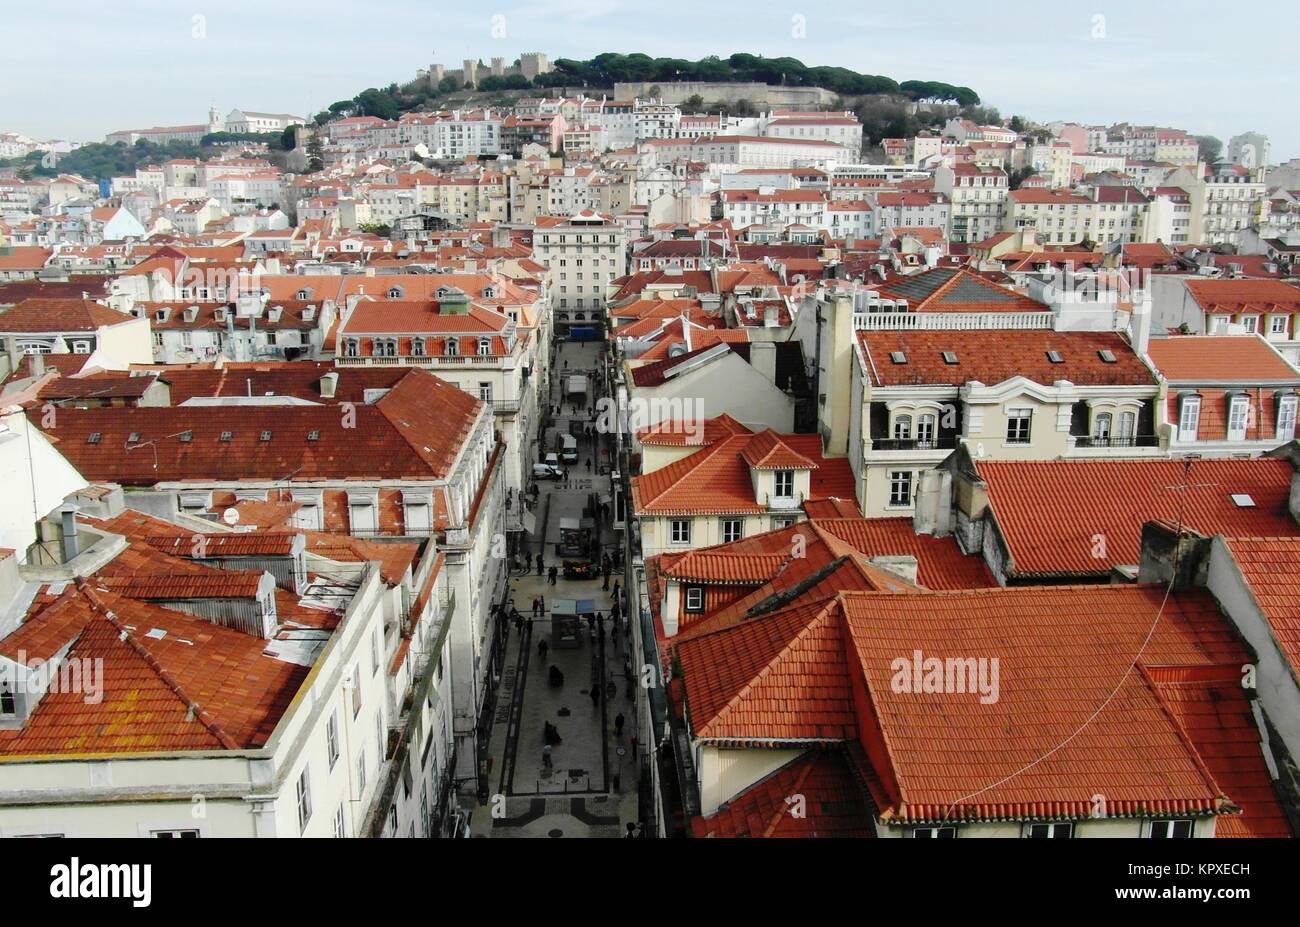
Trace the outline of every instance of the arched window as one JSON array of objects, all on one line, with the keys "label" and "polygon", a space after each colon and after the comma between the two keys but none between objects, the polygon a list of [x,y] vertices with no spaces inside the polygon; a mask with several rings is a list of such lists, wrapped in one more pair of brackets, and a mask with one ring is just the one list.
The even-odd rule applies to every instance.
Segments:
[{"label": "arched window", "polygon": [[399,287],[395,286],[388,289],[387,296],[390,299],[401,299],[404,295],[404,291]]},{"label": "arched window", "polygon": [[1117,440],[1125,446],[1133,446],[1136,434],[1136,428],[1137,414],[1131,411],[1127,411],[1120,414],[1116,436]]},{"label": "arched window", "polygon": [[917,420],[917,428],[916,437],[920,448],[932,448],[936,446],[935,441],[937,422],[937,416],[933,414],[921,414]]},{"label": "arched window", "polygon": [[422,338],[414,338],[412,341],[412,356],[420,357],[425,356],[425,340]]},{"label": "arched window", "polygon": [[448,338],[445,342],[445,352],[446,356],[458,356],[459,350],[459,344],[457,338]]},{"label": "arched window", "polygon": [[1094,417],[1092,437],[1096,443],[1104,445],[1108,443],[1111,437],[1113,417],[1110,413],[1100,413]]},{"label": "arched window", "polygon": [[477,345],[477,351],[478,355],[483,356],[491,355],[492,351],[491,340],[490,338],[479,338]]},{"label": "arched window", "polygon": [[894,440],[910,440],[912,436],[912,417],[909,415],[897,415],[894,420],[893,434]]}]

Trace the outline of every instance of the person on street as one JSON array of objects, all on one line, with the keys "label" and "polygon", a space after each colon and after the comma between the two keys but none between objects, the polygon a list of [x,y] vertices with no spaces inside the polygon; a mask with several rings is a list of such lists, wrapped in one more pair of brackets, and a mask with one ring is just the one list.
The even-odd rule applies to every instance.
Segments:
[{"label": "person on street", "polygon": [[616,716],[614,720],[615,732],[616,736],[621,740],[625,719],[624,715],[620,712]]},{"label": "person on street", "polygon": [[549,580],[549,584],[553,586],[557,584],[558,569],[554,566],[550,566],[548,578]]},{"label": "person on street", "polygon": [[619,603],[620,583],[615,580],[611,594],[616,608],[619,607]]},{"label": "person on street", "polygon": [[538,642],[538,652],[540,660],[544,663],[546,660],[549,648],[547,641],[544,638]]},{"label": "person on street", "polygon": [[543,746],[543,767],[548,776],[553,771],[552,750],[552,745],[548,743]]},{"label": "person on street", "polygon": [[536,573],[538,576],[542,576],[544,565],[544,559],[543,554],[539,552],[536,557]]},{"label": "person on street", "polygon": [[594,710],[598,708],[600,694],[599,689],[599,685],[593,685],[591,688],[590,693],[593,709]]},{"label": "person on street", "polygon": [[592,469],[592,463],[590,458],[587,458],[586,463],[586,469],[589,474]]}]

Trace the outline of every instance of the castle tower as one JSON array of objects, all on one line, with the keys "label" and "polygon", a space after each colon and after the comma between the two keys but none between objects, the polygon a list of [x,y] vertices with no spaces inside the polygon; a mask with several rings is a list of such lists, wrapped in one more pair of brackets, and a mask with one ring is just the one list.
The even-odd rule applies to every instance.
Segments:
[{"label": "castle tower", "polygon": [[491,75],[498,77],[504,77],[506,72],[505,57],[493,57],[491,60]]},{"label": "castle tower", "polygon": [[462,82],[465,84],[472,84],[477,85],[479,79],[478,70],[479,62],[475,59],[465,59],[463,65]]},{"label": "castle tower", "polygon": [[214,103],[209,109],[208,118],[208,132],[213,133],[225,131],[225,121]]}]

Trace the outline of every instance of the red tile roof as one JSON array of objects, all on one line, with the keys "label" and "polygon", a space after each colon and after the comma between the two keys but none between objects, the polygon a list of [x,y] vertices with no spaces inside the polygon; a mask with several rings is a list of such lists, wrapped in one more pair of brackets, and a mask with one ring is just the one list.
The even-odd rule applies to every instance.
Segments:
[{"label": "red tile roof", "polygon": [[1300,373],[1283,358],[1258,334],[1219,336],[1215,335],[1177,336],[1151,339],[1148,348],[1148,355],[1158,372],[1171,383],[1217,383],[1300,382]]},{"label": "red tile roof", "polygon": [[793,466],[797,459],[814,466],[810,498],[854,497],[856,484],[846,458],[826,458],[822,456],[820,435],[780,435],[784,450],[779,451],[762,435],[744,434],[724,439],[657,470],[632,478],[633,505],[638,513],[646,515],[736,513],[762,513],[768,509],[756,499],[749,463],[745,458],[745,451],[756,441],[765,455]]},{"label": "red tile roof", "polygon": [[1300,288],[1275,280],[1228,279],[1224,280],[1187,280],[1186,286],[1193,299],[1208,313],[1268,312],[1291,313],[1300,312]]},{"label": "red tile roof", "polygon": [[[1040,330],[929,330],[925,331],[862,331],[857,333],[874,386],[915,385],[963,385],[974,380],[992,386],[1019,376],[1047,386],[1062,379],[1084,386],[1117,385],[1157,385],[1157,379],[1120,333]],[[1117,358],[1114,364],[1102,360],[1099,352],[1108,350]],[[1059,352],[1064,362],[1054,363],[1048,356],[1051,351]],[[892,354],[901,351],[907,362],[894,363]],[[956,354],[956,363],[946,363],[943,352]]]},{"label": "red tile roof", "polygon": [[[1300,536],[1300,528],[1287,510],[1294,470],[1285,459],[1197,459],[1186,470],[1184,460],[1119,460],[1012,462],[975,461],[977,476],[987,484],[989,503],[999,531],[1009,549],[1008,574],[1017,576],[1044,575],[1097,576],[1107,574],[1114,566],[1138,564],[1142,525],[1153,520],[1182,524],[1204,535],[1222,534],[1229,537],[1266,536]],[[1233,501],[1232,494],[1249,494],[1255,505],[1242,508]]]},{"label": "red tile roof", "polygon": [[[690,824],[695,837],[811,838],[870,838],[876,835],[870,802],[855,774],[852,762],[840,750],[814,750],[798,757],[729,800],[710,816],[694,818]],[[802,796],[802,816],[796,816],[788,798]]]},{"label": "red tile roof", "polygon": [[1228,539],[1227,544],[1259,607],[1272,629],[1275,638],[1296,674],[1300,677],[1300,580],[1296,568],[1300,561],[1300,537],[1240,537]]},{"label": "red tile roof", "polygon": [[[892,800],[881,816],[900,823],[943,820],[1089,818],[1095,813],[1094,796],[1104,795],[1106,817],[1231,812],[1237,799],[1225,790],[1177,719],[1176,698],[1162,690],[1161,679],[1173,675],[1191,685],[1222,680],[1252,659],[1208,594],[1198,590],[1165,598],[1165,589],[1155,586],[1096,586],[1092,587],[1037,587],[909,596],[861,594],[843,597],[847,630],[870,712],[861,729],[880,733],[863,744]],[[977,691],[915,691],[912,667],[917,651],[925,657],[998,660],[998,684],[991,699]],[[1248,704],[1242,697],[1221,707],[1231,719],[1200,718],[1214,728],[1198,738],[1205,745],[1249,720]],[[1254,782],[1267,773],[1257,745],[1236,760]],[[899,658],[906,664],[908,685],[899,684]]]},{"label": "red tile roof", "polygon": [[132,316],[119,312],[104,305],[81,299],[49,298],[31,298],[22,301],[7,311],[0,313],[0,332],[13,333],[93,332],[102,326],[110,326],[134,320]]},{"label": "red tile roof", "polygon": [[[424,371],[413,369],[374,405],[355,405],[355,420],[333,405],[312,406],[298,405],[63,409],[47,435],[83,476],[91,480],[146,486],[169,480],[409,478],[445,478],[483,408],[479,400]],[[39,408],[28,411],[39,422]]]}]

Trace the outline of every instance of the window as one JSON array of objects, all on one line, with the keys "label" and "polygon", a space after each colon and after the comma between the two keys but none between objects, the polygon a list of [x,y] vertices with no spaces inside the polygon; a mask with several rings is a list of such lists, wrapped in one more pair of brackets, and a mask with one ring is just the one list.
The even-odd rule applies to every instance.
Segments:
[{"label": "window", "polygon": [[1038,823],[1027,825],[1025,836],[1031,838],[1071,838],[1073,834],[1073,824],[1069,822],[1062,822],[1058,823]]},{"label": "window", "polygon": [[366,753],[363,746],[359,751],[357,762],[357,788],[359,796],[364,794],[367,778],[367,770]]},{"label": "window", "polygon": [[1188,838],[1192,837],[1193,822],[1189,820],[1153,820],[1150,824],[1147,837],[1152,838]]},{"label": "window", "polygon": [[956,838],[956,828],[953,826],[941,826],[939,827],[925,827],[915,828],[912,833],[913,838]]},{"label": "window", "polygon": [[304,829],[310,818],[312,810],[311,806],[309,778],[309,768],[304,768],[298,778],[296,787],[298,815],[300,830]]},{"label": "window", "polygon": [[702,587],[688,587],[685,591],[685,611],[695,613],[702,612],[704,608],[704,591]]},{"label": "window", "polygon": [[1296,436],[1297,405],[1297,397],[1293,395],[1278,397],[1277,430],[1276,440],[1283,441],[1290,441]]},{"label": "window", "polygon": [[937,417],[932,414],[922,414],[917,420],[916,439],[920,448],[935,448],[935,440]]},{"label": "window", "polygon": [[421,357],[425,355],[425,340],[422,338],[414,338],[412,341],[412,356]]},{"label": "window", "polygon": [[1011,409],[1008,414],[1006,438],[1008,444],[1030,444],[1032,409]]},{"label": "window", "polygon": [[1288,323],[1289,317],[1285,315],[1275,315],[1271,317],[1270,326],[1270,332],[1273,334],[1280,334],[1285,335],[1288,331]]},{"label": "window", "polygon": [[1182,441],[1191,441],[1196,439],[1199,424],[1200,396],[1185,396],[1182,401],[1178,426],[1178,438]]},{"label": "window", "polygon": [[327,743],[328,765],[329,769],[333,769],[338,758],[339,754],[338,735],[337,712],[333,712],[327,723],[326,733]]},{"label": "window", "polygon": [[1247,333],[1257,333],[1259,329],[1259,316],[1242,316],[1241,321],[1244,328]]},{"label": "window", "polygon": [[360,680],[359,663],[353,663],[350,669],[350,677],[345,679],[345,687],[350,687],[354,720],[358,715],[362,705],[362,696]]},{"label": "window", "polygon": [[456,338],[448,338],[445,343],[445,352],[446,356],[458,356],[459,352],[459,344]]},{"label": "window", "polygon": [[359,356],[359,339],[345,339],[345,356],[350,357],[355,357]]},{"label": "window", "polygon": [[1101,413],[1094,416],[1092,435],[1094,442],[1101,445],[1109,444],[1112,428],[1113,416],[1109,413]]},{"label": "window", "polygon": [[1137,418],[1136,413],[1130,411],[1121,413],[1119,419],[1118,430],[1116,434],[1117,443],[1119,443],[1123,446],[1131,446],[1134,442],[1136,431],[1136,422]]},{"label": "window", "polygon": [[793,498],[794,494],[794,471],[790,470],[778,470],[774,472],[774,478],[775,496],[779,498],[786,499]]},{"label": "window", "polygon": [[487,338],[479,338],[477,345],[477,352],[479,356],[490,356],[492,352],[491,349],[491,339]]},{"label": "window", "polygon": [[671,521],[670,530],[670,539],[672,544],[679,545],[690,544],[690,520],[679,519]]},{"label": "window", "polygon": [[913,475],[911,471],[890,471],[890,487],[889,506],[910,506],[912,499],[912,485]]},{"label": "window", "polygon": [[347,836],[346,831],[346,803],[341,802],[336,811],[333,824],[333,836],[336,838],[344,838]]},{"label": "window", "polygon": [[165,829],[149,831],[152,838],[171,839],[176,838],[180,839],[193,838],[197,838],[201,835],[197,829]]},{"label": "window", "polygon": [[723,519],[721,523],[721,538],[723,543],[729,543],[740,540],[742,536],[742,520],[738,519]]},{"label": "window", "polygon": [[912,435],[912,417],[909,415],[897,415],[894,420],[893,435],[894,440],[901,441],[910,440]]},{"label": "window", "polygon": [[382,764],[387,753],[386,746],[386,734],[382,711],[378,711],[375,716],[377,744],[377,755],[379,763]]},{"label": "window", "polygon": [[491,382],[479,382],[477,391],[479,399],[485,402],[492,402],[493,387]]},{"label": "window", "polygon": [[1228,440],[1244,440],[1246,436],[1249,414],[1249,399],[1243,395],[1236,395],[1231,398],[1229,407],[1228,426]]}]

